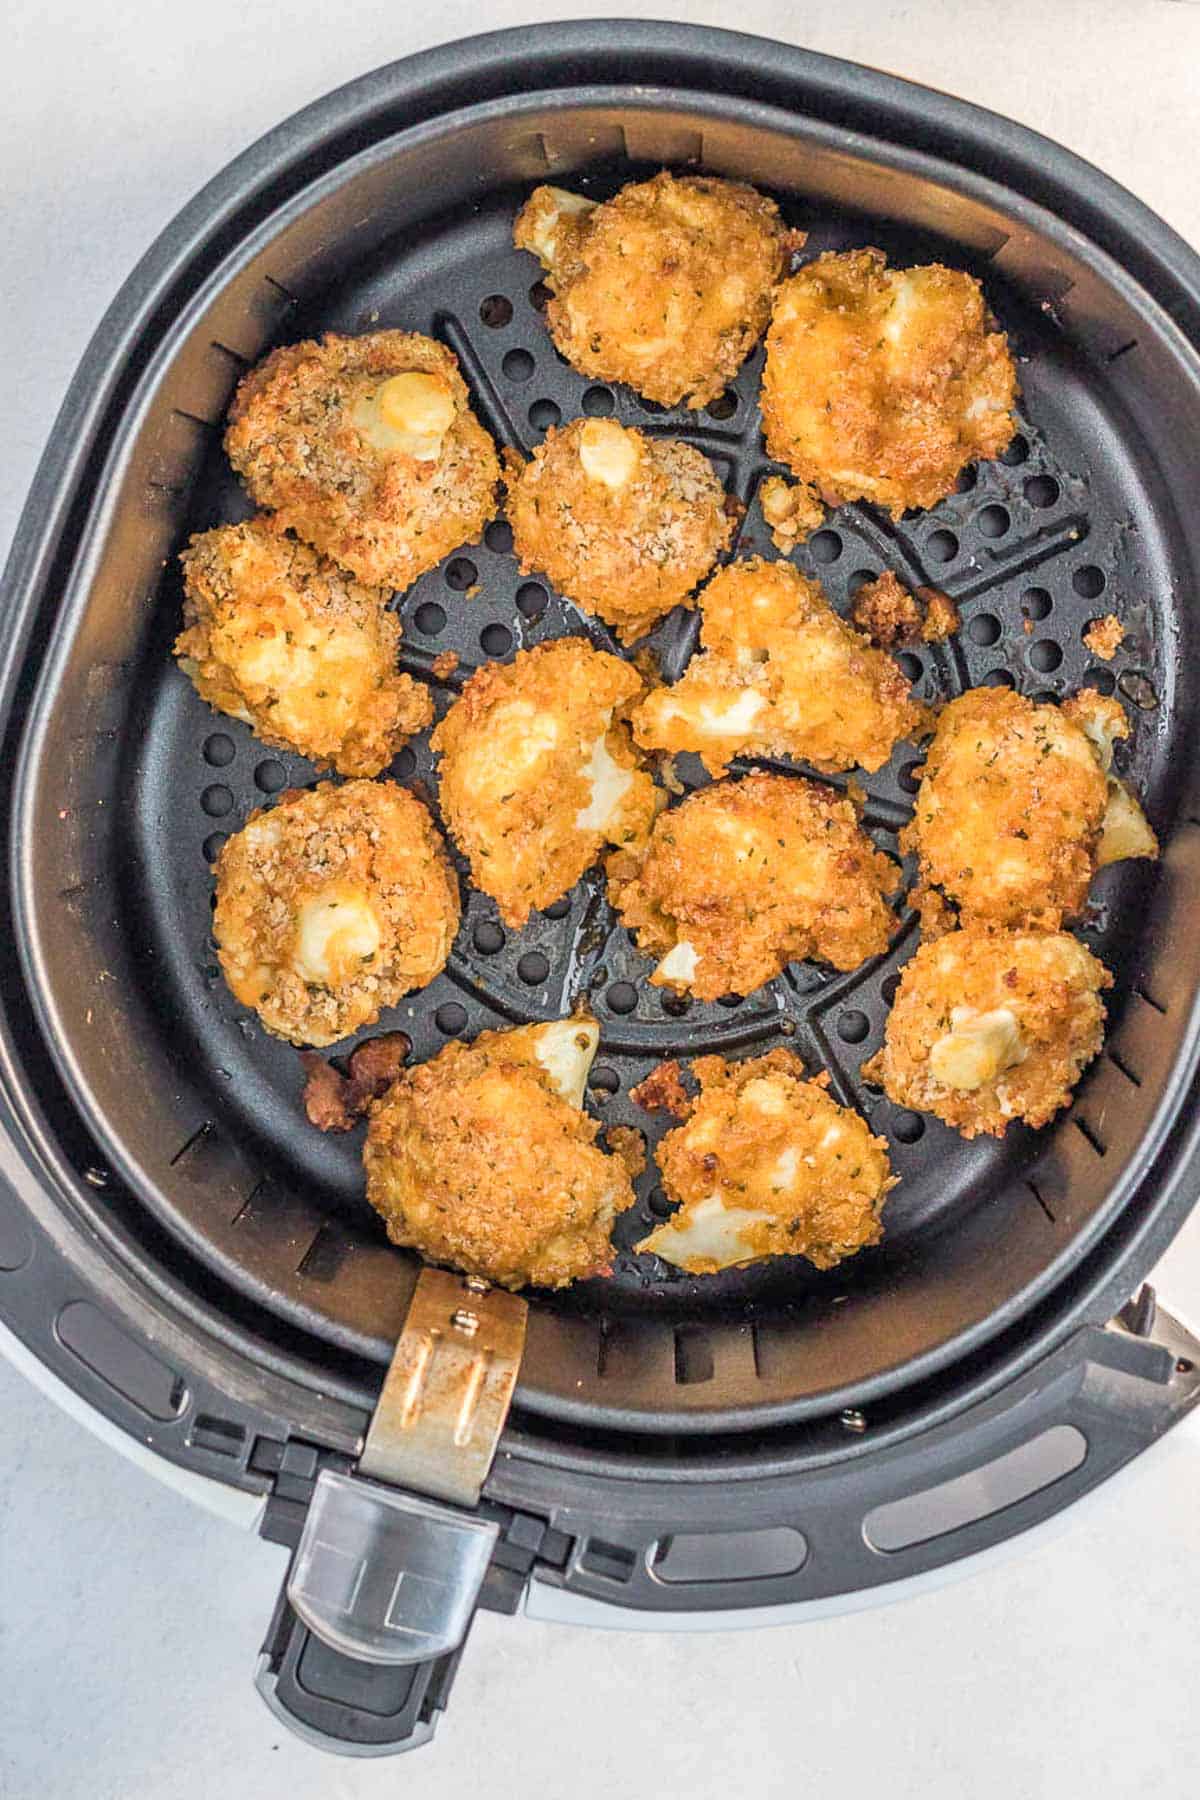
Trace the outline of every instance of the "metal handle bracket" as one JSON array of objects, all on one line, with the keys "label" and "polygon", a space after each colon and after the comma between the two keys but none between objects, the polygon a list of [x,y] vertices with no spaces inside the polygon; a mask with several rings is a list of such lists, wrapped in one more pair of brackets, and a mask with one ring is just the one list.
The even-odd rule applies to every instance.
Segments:
[{"label": "metal handle bracket", "polygon": [[269,1706],[302,1736],[344,1753],[383,1754],[413,1748],[431,1737],[500,1538],[500,1524],[476,1510],[509,1411],[524,1345],[527,1303],[476,1279],[426,1268],[421,1273],[355,1470],[325,1466],[317,1477],[256,1680]]}]

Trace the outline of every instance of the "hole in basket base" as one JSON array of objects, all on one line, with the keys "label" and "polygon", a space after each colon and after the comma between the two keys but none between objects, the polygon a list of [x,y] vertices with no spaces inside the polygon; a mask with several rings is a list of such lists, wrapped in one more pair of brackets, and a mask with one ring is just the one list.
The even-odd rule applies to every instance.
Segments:
[{"label": "hole in basket base", "polygon": [[758,1530],[679,1533],[659,1540],[650,1559],[650,1572],[655,1579],[668,1584],[727,1583],[786,1576],[798,1572],[807,1560],[808,1544],[802,1533],[790,1527],[769,1527]]},{"label": "hole in basket base", "polygon": [[547,397],[533,402],[528,411],[529,422],[536,430],[544,431],[556,426],[561,422],[562,415],[560,407]]},{"label": "hole in basket base", "polygon": [[491,329],[502,328],[511,322],[513,311],[512,303],[506,295],[494,294],[484,298],[480,305],[479,314],[482,324]]},{"label": "hole in basket base", "polygon": [[1079,1467],[1087,1455],[1087,1439],[1075,1426],[1059,1424],[975,1470],[899,1500],[888,1502],[868,1513],[863,1524],[864,1537],[873,1550],[884,1553],[899,1551],[947,1534],[995,1514],[1039,1492]]}]

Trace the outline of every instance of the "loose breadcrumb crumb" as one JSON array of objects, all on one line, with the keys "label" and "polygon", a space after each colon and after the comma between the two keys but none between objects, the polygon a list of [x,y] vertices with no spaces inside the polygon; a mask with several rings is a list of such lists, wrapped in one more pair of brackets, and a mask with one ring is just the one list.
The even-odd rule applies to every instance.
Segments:
[{"label": "loose breadcrumb crumb", "polygon": [[605,1134],[608,1151],[623,1163],[631,1181],[635,1181],[645,1170],[647,1163],[646,1141],[643,1133],[634,1127],[616,1125],[608,1128]]},{"label": "loose breadcrumb crumb", "polygon": [[825,509],[816,490],[805,482],[790,482],[781,476],[771,476],[764,481],[760,490],[760,503],[764,518],[771,531],[772,542],[782,555],[789,555],[799,542],[803,542],[824,523]]},{"label": "loose breadcrumb crumb", "polygon": [[918,600],[925,606],[925,614],[921,634],[923,641],[929,642],[943,641],[956,633],[961,627],[961,617],[955,604],[942,590],[929,586],[921,586],[916,591]]},{"label": "loose breadcrumb crumb", "polygon": [[955,604],[939,589],[922,585],[913,593],[903,585],[893,571],[888,570],[863,585],[856,594],[851,609],[852,622],[879,648],[885,650],[944,640],[958,630],[961,621]]},{"label": "loose breadcrumb crumb", "polygon": [[1115,615],[1108,614],[1091,622],[1083,637],[1083,643],[1095,656],[1110,662],[1123,643],[1125,634],[1123,626]]},{"label": "loose breadcrumb crumb", "polygon": [[647,1111],[664,1111],[681,1120],[687,1117],[691,1109],[692,1101],[681,1081],[681,1065],[677,1059],[671,1059],[660,1064],[630,1091],[630,1099]]}]

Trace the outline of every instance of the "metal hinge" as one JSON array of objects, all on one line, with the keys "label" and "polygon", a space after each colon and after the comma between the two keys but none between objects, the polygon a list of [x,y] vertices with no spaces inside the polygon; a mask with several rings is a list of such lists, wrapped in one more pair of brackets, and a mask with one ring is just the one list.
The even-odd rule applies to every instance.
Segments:
[{"label": "metal hinge", "polygon": [[326,1467],[318,1473],[286,1588],[293,1611],[317,1637],[344,1656],[386,1665],[423,1662],[457,1649],[467,1629],[501,1534],[501,1524],[470,1509],[476,1508],[510,1408],[524,1344],[527,1306],[521,1298],[476,1280],[426,1268],[421,1275],[354,1472]]}]

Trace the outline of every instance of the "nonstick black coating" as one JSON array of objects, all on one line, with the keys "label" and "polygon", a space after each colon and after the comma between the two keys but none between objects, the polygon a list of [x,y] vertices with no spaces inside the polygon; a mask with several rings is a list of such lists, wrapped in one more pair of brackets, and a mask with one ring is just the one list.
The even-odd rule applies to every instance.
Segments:
[{"label": "nonstick black coating", "polygon": [[[786,218],[809,231],[804,260],[825,249],[875,243],[901,264],[939,258],[978,272],[1019,360],[1021,432],[1000,461],[967,471],[953,498],[896,523],[868,506],[843,506],[794,557],[843,613],[864,577],[890,567],[908,582],[940,585],[961,605],[963,631],[951,642],[900,657],[920,696],[939,701],[982,681],[1058,699],[1087,681],[1122,698],[1135,731],[1117,761],[1159,816],[1174,724],[1170,647],[1178,631],[1169,558],[1127,427],[1097,368],[1072,350],[1050,310],[1032,306],[963,248],[872,219],[819,210],[780,194]],[[411,1035],[416,1060],[482,1028],[559,1016],[586,995],[603,1028],[588,1103],[605,1123],[634,1124],[655,1139],[663,1125],[631,1104],[627,1093],[662,1056],[757,1053],[787,1042],[886,1138],[901,1184],[887,1203],[884,1245],[825,1275],[792,1258],[697,1280],[627,1248],[667,1211],[652,1166],[638,1185],[639,1205],[619,1222],[614,1275],[537,1303],[561,1314],[646,1315],[661,1323],[764,1317],[807,1298],[876,1295],[1021,1180],[1039,1151],[1028,1131],[969,1145],[936,1122],[896,1108],[859,1079],[859,1063],[877,1048],[897,969],[916,943],[909,913],[887,956],[846,977],[806,963],[746,998],[691,1005],[646,985],[649,965],[610,914],[597,871],[518,934],[500,928],[493,904],[463,882],[464,920],[447,973],[361,1034],[399,1027]],[[324,1138],[303,1121],[297,1052],[266,1035],[225,989],[210,936],[211,860],[224,838],[278,791],[320,778],[303,759],[262,748],[244,725],[212,714],[173,665],[168,650],[179,621],[180,585],[174,566],[164,576],[156,640],[143,665],[139,720],[129,736],[124,805],[123,904],[145,934],[154,1000],[179,1055],[206,1083],[213,1114],[282,1188],[303,1191],[332,1222],[308,1247],[300,1269],[335,1288],[359,1242],[383,1235],[363,1198],[359,1133]],[[551,423],[599,412],[697,444],[749,510],[734,553],[775,555],[754,497],[770,465],[762,449],[756,400],[763,351],[752,356],[726,397],[701,413],[668,412],[579,375],[556,354],[539,315],[545,296],[535,261],[511,248],[511,221],[526,189],[505,189],[389,244],[287,315],[276,340],[393,326],[433,333],[458,353],[479,414],[499,441],[529,451]],[[475,666],[568,632],[617,649],[605,628],[517,569],[500,521],[401,598],[403,666],[432,681],[439,717]],[[1151,872],[1129,864],[1099,878],[1082,935],[1118,972],[1113,1015],[1128,1007],[1128,953]],[[870,833],[892,856],[915,789],[918,752],[902,743],[886,770],[864,780]],[[215,433],[180,536],[251,513]],[[681,670],[696,639],[696,614],[675,613],[649,640],[669,675]],[[391,773],[436,801],[436,772],[424,737],[399,755]],[[1114,610],[1127,632],[1112,664],[1096,662],[1081,640],[1090,620]],[[1022,1189],[1030,1241],[1046,1237],[1049,1222],[1035,1183]],[[573,183],[601,195],[642,170],[627,164]],[[432,677],[433,658],[452,649],[461,661],[448,682]],[[688,787],[707,779],[694,759],[681,759]]]}]

